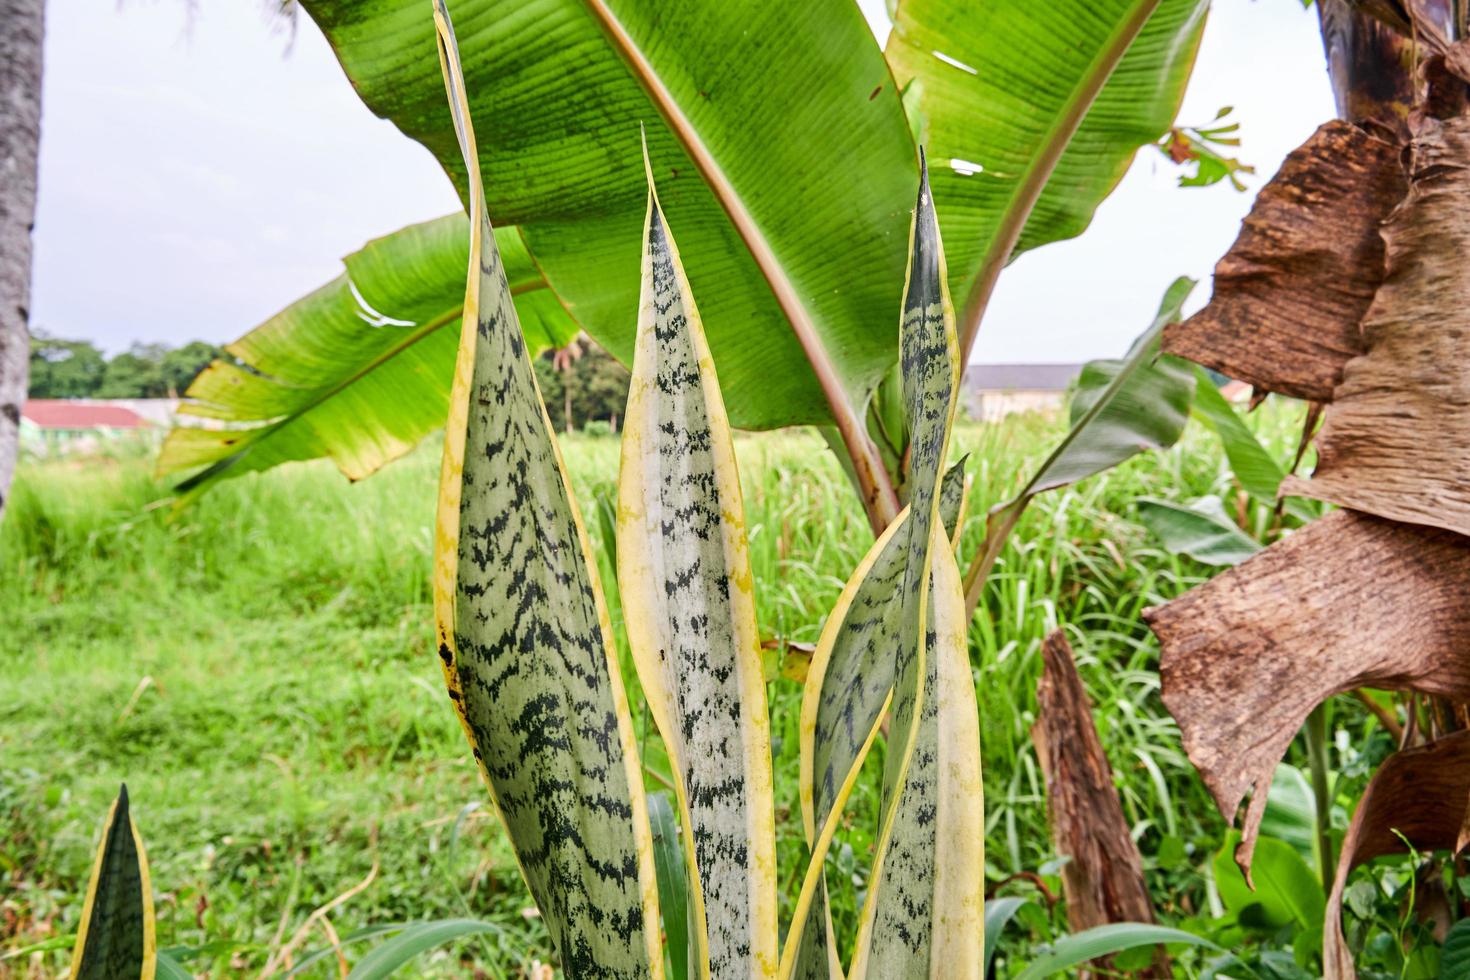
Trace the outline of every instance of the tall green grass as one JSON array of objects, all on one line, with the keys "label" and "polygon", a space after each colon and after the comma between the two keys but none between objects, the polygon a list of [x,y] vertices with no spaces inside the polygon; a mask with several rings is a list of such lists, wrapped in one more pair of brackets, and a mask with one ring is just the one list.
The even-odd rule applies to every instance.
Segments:
[{"label": "tall green grass", "polygon": [[[503,935],[423,962],[428,975],[461,975],[460,954],[496,975],[518,976],[552,951],[487,807],[432,655],[429,575],[438,447],[429,445],[354,486],[325,464],[296,465],[228,482],[177,512],[142,460],[31,463],[22,469],[0,535],[0,860],[7,896],[0,908],[0,946],[14,948],[74,931],[95,833],[119,781],[126,779],[152,862],[162,945],[208,946],[192,964],[224,976],[260,966],[318,907],[371,876],[372,882],[331,914],[338,933],[381,922],[470,914],[503,923]],[[987,877],[1006,893],[1037,893],[1018,873],[1039,871],[1056,888],[1042,780],[1030,742],[1041,639],[1057,625],[1068,628],[1155,892],[1165,911],[1187,916],[1208,902],[1205,868],[1222,832],[1219,816],[1181,752],[1176,729],[1158,699],[1157,650],[1139,613],[1203,580],[1204,568],[1161,552],[1130,515],[1134,498],[1232,494],[1229,473],[1213,439],[1193,426],[1181,445],[1034,502],[998,563],[970,635],[981,712],[987,807]],[[809,643],[872,537],[838,464],[815,434],[791,432],[739,438],[762,635]],[[985,510],[1018,488],[1062,432],[1059,420],[1031,415],[956,433],[975,480],[962,560],[979,545]],[[800,685],[780,678],[771,685],[784,922],[804,862],[796,782]],[[564,451],[608,583],[615,628],[621,625],[599,503],[614,498],[617,441],[570,436]],[[832,861],[860,887],[878,816],[877,778],[860,784]],[[1268,445],[1288,460],[1300,418],[1285,407],[1253,419]],[[52,974],[66,959],[64,950],[0,962],[0,972]],[[663,755],[649,733],[644,750],[656,787]],[[853,929],[851,899],[834,906],[839,933]],[[1046,916],[1031,916],[1029,929],[1047,931]]]}]

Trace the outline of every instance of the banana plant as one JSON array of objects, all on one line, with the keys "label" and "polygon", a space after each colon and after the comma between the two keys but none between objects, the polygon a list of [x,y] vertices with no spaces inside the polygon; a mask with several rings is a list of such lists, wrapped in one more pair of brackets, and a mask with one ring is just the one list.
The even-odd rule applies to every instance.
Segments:
[{"label": "banana plant", "polygon": [[[1000,270],[1021,251],[1080,233],[1140,147],[1159,138],[1173,120],[1198,47],[1207,0],[1105,0],[1079,18],[1067,5],[901,0],[886,50],[880,50],[852,0],[773,4],[750,0],[697,7],[665,0],[459,0],[471,108],[496,122],[496,138],[476,150],[518,314],[532,344],[580,327],[626,363],[634,358],[638,301],[635,241],[645,202],[635,140],[642,123],[665,205],[687,221],[683,244],[734,425],[755,430],[811,422],[827,432],[853,477],[876,535],[911,497],[910,427],[895,366],[900,354],[886,313],[898,304],[905,242],[893,229],[908,208],[916,172],[915,133],[931,148],[940,225],[955,251],[946,279],[961,303],[957,348],[964,364]],[[246,336],[188,395],[185,411],[233,423],[222,432],[182,428],[172,433],[160,469],[187,475],[187,489],[291,459],[331,456],[355,480],[403,452],[446,419],[454,346],[450,325],[464,312],[445,243],[404,230],[373,245],[400,248],[387,279],[351,260],[335,304],[314,293]],[[367,106],[431,149],[469,202],[468,171],[424,56],[434,43],[419,0],[302,0]]]},{"label": "banana plant", "polygon": [[[551,426],[541,402],[486,207],[466,86],[448,10],[435,0],[437,43],[470,191],[469,280],[442,475],[434,571],[439,648],[450,696],[568,977],[662,977],[665,960],[655,845],[630,716],[596,568]],[[702,978],[828,976],[830,935],[812,964],[799,926],[779,936],[770,737],[748,547],[731,429],[700,312],[651,165],[646,162],[643,252],[632,386],[623,439],[617,520],[617,575],[635,670],[671,761],[686,873],[692,973]],[[964,480],[943,481],[958,387],[958,345],[933,200],[921,165],[900,327],[903,390],[914,443],[909,510],[888,534],[887,592],[862,591],[876,562],[865,562],[847,591],[881,606],[892,627],[868,656],[887,657],[893,724],[884,779],[883,828],[849,976],[931,975],[937,968],[979,977],[983,939],[983,829],[977,709],[968,660],[960,574],[945,516],[955,521]],[[816,892],[840,805],[832,806],[812,846],[798,925]],[[850,635],[857,624],[847,615],[833,617]],[[826,670],[808,681],[820,692]],[[665,899],[678,893],[665,875]]]}]

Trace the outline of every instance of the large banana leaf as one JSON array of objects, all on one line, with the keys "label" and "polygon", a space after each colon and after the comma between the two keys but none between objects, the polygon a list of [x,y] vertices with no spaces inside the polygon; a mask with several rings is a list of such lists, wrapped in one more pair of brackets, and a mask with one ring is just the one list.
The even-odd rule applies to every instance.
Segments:
[{"label": "large banana leaf", "polygon": [[[457,332],[445,326],[458,323],[462,313],[464,269],[468,260],[468,225],[458,213],[409,227],[370,243],[344,259],[344,274],[283,310],[225,349],[234,360],[216,360],[190,385],[181,413],[231,422],[231,429],[179,427],[170,432],[157,464],[161,473],[200,470],[180,485],[181,490],[201,489],[215,480],[295,460],[329,456],[350,479],[359,479],[412,448],[424,435],[445,423]],[[571,341],[578,328],[549,291],[521,241],[517,228],[495,230],[526,342],[532,354]]]},{"label": "large banana leaf", "polygon": [[633,732],[606,609],[587,540],[517,320],[505,269],[484,208],[468,107],[454,37],[442,0],[433,5],[444,78],[469,173],[471,239],[463,322],[448,423],[437,520],[434,585],[438,641],[450,695],[568,978],[656,978],[662,975],[652,843]]},{"label": "large banana leaf", "polygon": [[154,909],[147,861],[141,838],[130,816],[127,791],[124,785],[112,806],[95,859],[76,940],[69,975],[76,980],[153,980],[157,966]]},{"label": "large banana leaf", "polygon": [[[496,125],[479,152],[494,221],[519,225],[540,267],[577,321],[619,358],[629,360],[636,324],[639,234],[646,194],[637,151],[641,123],[665,207],[674,218],[735,425],[751,428],[834,421],[850,444],[867,442],[862,423],[863,401],[894,358],[891,317],[905,255],[902,235],[915,167],[912,137],[888,67],[856,5],[842,0],[788,4],[746,0],[700,5],[667,0],[455,0],[473,112]],[[432,38],[421,0],[303,0],[367,105],[434,152],[463,193],[465,172],[426,60]]]},{"label": "large banana leaf", "polygon": [[685,830],[699,976],[706,978],[774,978],[778,962],[774,805],[769,724],[742,499],[731,433],[700,317],[650,174],[638,335],[622,446],[618,514],[618,578],[630,646],[647,701],[668,749]]},{"label": "large banana leaf", "polygon": [[[521,225],[541,268],[575,320],[623,361],[631,359],[636,304],[634,239],[643,208],[634,130],[645,123],[665,201],[676,215],[735,425],[753,429],[819,421],[852,458],[852,474],[878,527],[898,508],[884,464],[896,475],[906,444],[905,420],[892,420],[886,456],[864,430],[864,406],[896,355],[886,312],[896,306],[906,191],[914,170],[906,103],[947,166],[938,174],[955,291],[967,298],[961,351],[967,351],[996,274],[1014,252],[1080,232],[1137,150],[1170,123],[1194,57],[1205,0],[1114,0],[1074,14],[1067,7],[974,0],[903,0],[886,64],[849,0],[770,5],[756,0],[693,6],[666,0],[459,0],[474,107],[498,120],[482,155],[494,221]],[[369,107],[433,150],[464,193],[464,169],[427,60],[433,36],[418,0],[303,0]],[[374,398],[373,433],[356,432],[357,404],[313,420],[309,432],[238,457],[233,436],[182,435],[171,446],[166,465],[268,466],[284,459],[333,454],[353,476],[370,471],[422,430],[440,397]],[[327,396],[356,369],[328,367],[311,386]],[[219,418],[259,420],[262,409],[226,401]],[[909,87],[902,103],[888,66]],[[433,352],[448,373],[448,349]]]},{"label": "large banana leaf", "polygon": [[1138,147],[1159,137],[1173,122],[1197,52],[1208,0],[1101,0],[1085,3],[1016,2],[1012,0],[900,0],[886,53],[899,84],[911,90],[922,140],[928,149],[948,252],[952,288],[963,301],[960,326],[962,355],[967,356],[1000,268],[1018,252],[1083,232],[1096,208],[1121,179]]}]

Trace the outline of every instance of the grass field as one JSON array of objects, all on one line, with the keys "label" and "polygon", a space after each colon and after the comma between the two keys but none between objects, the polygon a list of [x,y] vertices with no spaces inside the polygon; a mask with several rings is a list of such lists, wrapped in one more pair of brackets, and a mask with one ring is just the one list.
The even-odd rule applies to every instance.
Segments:
[{"label": "grass field", "polygon": [[[313,910],[358,886],[328,917],[340,936],[371,925],[464,914],[500,922],[504,932],[420,960],[414,972],[432,976],[522,976],[553,956],[499,829],[490,817],[432,651],[429,572],[438,447],[430,445],[354,486],[324,463],[297,465],[230,482],[174,514],[143,457],[24,465],[0,537],[0,947],[11,950],[74,933],[96,834],[119,782],[126,779],[153,868],[160,945],[198,947],[190,968],[213,977],[257,973],[288,943],[294,962],[325,943],[326,932],[305,924]],[[1041,638],[1058,624],[1068,627],[1164,917],[1182,920],[1208,907],[1208,863],[1222,836],[1221,820],[1186,761],[1157,693],[1157,649],[1139,613],[1202,580],[1207,570],[1163,552],[1131,517],[1133,499],[1234,493],[1215,441],[1193,425],[1182,444],[1037,501],[1005,551],[970,635],[981,710],[987,805],[987,877],[993,887],[1021,872],[1042,872],[1055,889],[1042,783],[1029,738]],[[785,432],[739,439],[763,636],[809,642],[872,536],[834,459],[814,434]],[[962,560],[978,545],[984,510],[1016,488],[1061,432],[1060,421],[1031,415],[956,433],[975,482]],[[802,846],[796,795],[798,684],[780,678],[771,684],[784,912],[799,882]],[[597,501],[613,497],[617,440],[570,437],[563,446],[593,539],[602,542]],[[860,881],[876,818],[876,778],[861,784],[833,861]],[[1286,460],[1300,421],[1294,409],[1255,416],[1265,442]],[[66,964],[67,948],[0,960],[0,975],[51,976]],[[1054,923],[1037,913],[1014,936],[1025,943],[1047,938]],[[852,929],[851,899],[836,908],[839,931]],[[1025,880],[1001,884],[1001,894],[1036,894]],[[336,975],[335,963],[324,959],[304,975]]]}]

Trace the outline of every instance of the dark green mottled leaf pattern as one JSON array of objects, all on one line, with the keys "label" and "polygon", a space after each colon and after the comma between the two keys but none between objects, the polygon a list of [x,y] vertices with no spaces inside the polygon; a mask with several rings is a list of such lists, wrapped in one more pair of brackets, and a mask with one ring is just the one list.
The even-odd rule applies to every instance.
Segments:
[{"label": "dark green mottled leaf pattern", "polygon": [[753,587],[733,445],[697,309],[666,222],[650,183],[643,290],[635,360],[622,447],[619,502],[619,579],[629,640],[642,684],[680,782],[705,929],[695,936],[713,978],[774,976],[778,955],[775,883],[775,845],[769,731]]},{"label": "dark green mottled leaf pattern", "polygon": [[79,953],[71,968],[71,976],[77,980],[124,980],[144,976],[147,957],[154,954],[147,936],[146,903],[151,903],[130,817],[127,792],[124,785],[112,810],[100,849],[100,860],[89,888],[89,914],[78,943]]},{"label": "dark green mottled leaf pattern", "polygon": [[[462,340],[441,504],[440,549],[449,548],[453,570],[449,623],[444,622],[443,580],[436,580],[442,658],[471,742],[568,979],[645,980],[651,973],[645,902],[653,888],[651,850],[640,788],[628,776],[637,772],[626,705],[611,650],[598,583],[588,560],[586,540],[537,387],[499,253],[479,196],[472,187],[472,227],[479,238],[466,318],[474,317]],[[446,81],[464,146],[473,148],[452,30],[440,0],[436,4]],[[462,474],[454,465],[457,420],[463,419]],[[444,524],[443,509],[457,497],[457,534]]]},{"label": "dark green mottled leaf pattern", "polygon": [[[892,654],[899,641],[902,609],[900,587],[905,566],[907,539],[902,529],[908,520],[908,510],[899,516],[898,527],[874,544],[872,558],[860,567],[855,589],[833,641],[816,694],[816,715],[810,744],[802,748],[811,755],[813,832],[825,824],[852,769],[862,764],[867,737],[878,723],[893,686],[895,663]],[[829,975],[826,884],[815,893],[803,930],[796,977],[806,980],[825,980]],[[965,491],[964,459],[948,469],[940,488],[940,518],[947,532],[954,536]]]},{"label": "dark green mottled leaf pattern", "polygon": [[937,512],[939,475],[947,449],[956,385],[958,355],[952,315],[948,308],[942,248],[925,170],[914,217],[911,266],[904,300],[900,360],[905,398],[912,433],[910,455],[911,516],[905,529],[906,557],[901,591],[902,608],[900,640],[895,646],[895,675],[890,746],[884,773],[884,822],[875,874],[864,915],[871,975],[885,978],[927,975],[933,915],[935,819],[939,790],[938,757],[932,750],[938,711],[936,680],[939,661],[933,654],[934,633],[928,596],[933,542],[943,536],[933,534]]}]

